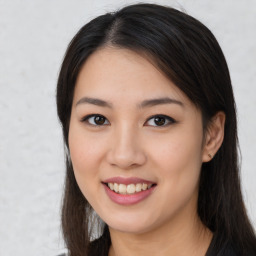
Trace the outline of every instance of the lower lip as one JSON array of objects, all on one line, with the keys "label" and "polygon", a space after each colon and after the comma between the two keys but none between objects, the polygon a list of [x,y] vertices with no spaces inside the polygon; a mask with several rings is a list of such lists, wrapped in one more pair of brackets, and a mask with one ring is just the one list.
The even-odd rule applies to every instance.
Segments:
[{"label": "lower lip", "polygon": [[148,197],[154,190],[156,186],[154,186],[149,189],[133,194],[120,194],[116,193],[110,189],[107,185],[103,184],[103,185],[105,189],[106,193],[112,201],[118,204],[123,205],[130,205],[138,203],[142,201]]}]

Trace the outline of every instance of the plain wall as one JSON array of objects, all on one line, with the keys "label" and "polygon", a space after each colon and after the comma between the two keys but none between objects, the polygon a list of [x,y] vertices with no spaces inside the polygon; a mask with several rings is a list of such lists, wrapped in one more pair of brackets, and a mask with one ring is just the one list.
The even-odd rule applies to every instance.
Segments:
[{"label": "plain wall", "polygon": [[[55,92],[56,82],[61,62],[68,43],[80,27],[96,16],[136,1],[104,0],[90,0],[85,1],[77,0],[70,1],[66,0],[10,0],[0,0],[0,255],[11,256],[48,256],[55,255],[64,250],[60,230],[60,205],[64,175],[64,159],[61,129],[57,119],[55,100]],[[244,195],[250,218],[256,227],[256,174],[254,162],[256,150],[256,51],[256,0],[241,0],[181,0],[179,1],[157,1],[157,3],[164,4],[183,9],[188,13],[201,21],[210,28],[217,38],[225,54],[230,70],[238,110],[239,126],[239,133],[242,156],[242,180]]]}]

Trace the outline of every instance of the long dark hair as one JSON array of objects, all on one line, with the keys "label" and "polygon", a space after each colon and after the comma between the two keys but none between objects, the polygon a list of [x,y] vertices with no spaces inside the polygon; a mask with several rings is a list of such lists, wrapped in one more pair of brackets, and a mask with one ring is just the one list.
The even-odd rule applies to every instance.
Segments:
[{"label": "long dark hair", "polygon": [[81,68],[89,56],[99,49],[108,46],[129,49],[145,56],[181,90],[185,93],[188,97],[202,112],[204,128],[218,111],[222,111],[226,114],[225,133],[223,143],[213,160],[202,165],[199,189],[198,208],[198,214],[202,221],[215,235],[214,249],[217,253],[223,245],[230,242],[237,247],[238,255],[246,255],[247,250],[256,251],[256,241],[254,232],[247,216],[241,192],[239,174],[236,110],[228,67],[220,47],[210,30],[197,20],[190,16],[175,9],[154,4],[134,4],[112,13],[108,13],[94,19],[80,29],[69,45],[60,70],[57,88],[57,103],[58,115],[62,126],[66,152],[66,177],[62,213],[62,225],[64,240],[71,256],[90,255],[107,255],[108,250],[111,242],[107,225],[103,226],[101,238],[92,244],[93,236],[90,221],[95,215],[93,210],[81,192],[75,179],[69,153],[68,139],[72,100],[77,77]]}]

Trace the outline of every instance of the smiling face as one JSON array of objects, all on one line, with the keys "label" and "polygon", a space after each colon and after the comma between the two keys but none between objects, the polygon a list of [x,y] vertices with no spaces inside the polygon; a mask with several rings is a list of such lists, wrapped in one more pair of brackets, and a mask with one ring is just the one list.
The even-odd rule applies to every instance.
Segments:
[{"label": "smiling face", "polygon": [[97,213],[108,225],[110,229],[135,233],[141,233],[176,223],[185,223],[196,216],[197,207],[198,187],[201,165],[205,154],[203,146],[203,129],[201,113],[181,91],[146,59],[131,51],[123,49],[105,48],[92,54],[81,69],[77,81],[75,89],[70,123],[69,138],[70,153],[76,180],[83,194]]}]

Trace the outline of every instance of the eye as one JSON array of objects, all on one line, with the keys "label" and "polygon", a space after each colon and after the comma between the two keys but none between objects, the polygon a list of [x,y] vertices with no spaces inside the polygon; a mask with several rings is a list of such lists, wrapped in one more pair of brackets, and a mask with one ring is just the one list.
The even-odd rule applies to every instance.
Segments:
[{"label": "eye", "polygon": [[164,115],[156,115],[151,117],[147,120],[146,125],[149,126],[167,126],[176,122],[174,119],[168,116]]},{"label": "eye", "polygon": [[86,122],[91,125],[97,126],[101,126],[110,124],[108,120],[103,116],[98,114],[94,114],[86,116],[80,121],[85,122]]}]

